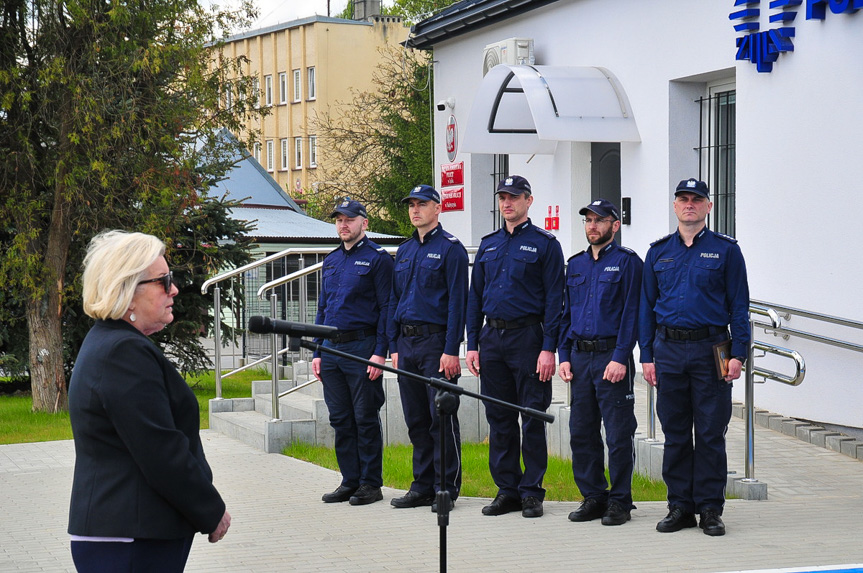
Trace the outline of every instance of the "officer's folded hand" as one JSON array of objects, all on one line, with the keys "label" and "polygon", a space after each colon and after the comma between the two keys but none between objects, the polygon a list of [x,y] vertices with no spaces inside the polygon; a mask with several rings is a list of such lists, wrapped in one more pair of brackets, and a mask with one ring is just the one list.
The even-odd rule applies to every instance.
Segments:
[{"label": "officer's folded hand", "polygon": [[603,379],[612,383],[616,383],[622,380],[626,374],[626,365],[615,361],[610,361],[606,367],[604,372]]},{"label": "officer's folded hand", "polygon": [[551,380],[555,372],[556,362],[555,356],[553,352],[543,350],[540,354],[537,361],[537,367],[536,371],[539,375],[539,380],[543,382]]},{"label": "officer's folded hand", "polygon": [[[383,371],[379,368],[376,368],[372,366],[368,366],[367,371],[369,379],[374,380],[381,376]],[[368,359],[371,361],[380,364],[385,364],[385,357],[374,355]]]}]

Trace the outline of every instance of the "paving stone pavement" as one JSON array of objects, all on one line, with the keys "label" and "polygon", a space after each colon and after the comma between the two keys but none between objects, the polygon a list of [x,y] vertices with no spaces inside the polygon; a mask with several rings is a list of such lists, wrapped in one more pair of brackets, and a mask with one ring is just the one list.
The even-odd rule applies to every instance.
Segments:
[{"label": "paving stone pavement", "polygon": [[[784,568],[815,568],[863,563],[863,462],[768,429],[756,427],[756,477],[768,483],[768,501],[728,500],[723,517],[729,530],[725,537],[710,538],[696,528],[666,535],[655,531],[655,524],[666,514],[665,502],[638,502],[631,522],[619,527],[604,527],[598,522],[570,523],[567,514],[579,505],[574,502],[545,502],[545,517],[526,520],[516,513],[495,517],[480,514],[488,499],[459,498],[445,533],[448,571],[532,572],[559,571],[719,572]],[[219,488],[233,517],[232,529],[222,542],[210,545],[202,535],[195,541],[186,571],[191,572],[412,572],[440,570],[441,530],[429,508],[395,510],[388,501],[404,492],[384,488],[384,501],[367,506],[322,503],[319,496],[339,485],[338,473],[281,455],[264,453],[207,429],[201,435]],[[74,453],[72,441],[0,445],[0,572],[73,572],[66,526]],[[728,432],[729,467],[743,475],[744,424],[734,417]],[[643,387],[636,398],[645,405]],[[640,427],[647,427],[640,407]]]}]

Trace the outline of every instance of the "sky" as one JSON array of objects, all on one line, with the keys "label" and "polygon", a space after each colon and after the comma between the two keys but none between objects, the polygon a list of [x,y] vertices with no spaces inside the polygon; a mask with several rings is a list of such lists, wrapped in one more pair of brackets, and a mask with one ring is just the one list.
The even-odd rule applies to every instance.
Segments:
[{"label": "sky", "polygon": [[[259,18],[252,27],[253,29],[315,15],[327,16],[327,0],[255,0],[259,14]],[[335,16],[345,8],[348,0],[330,0],[330,15]]]}]

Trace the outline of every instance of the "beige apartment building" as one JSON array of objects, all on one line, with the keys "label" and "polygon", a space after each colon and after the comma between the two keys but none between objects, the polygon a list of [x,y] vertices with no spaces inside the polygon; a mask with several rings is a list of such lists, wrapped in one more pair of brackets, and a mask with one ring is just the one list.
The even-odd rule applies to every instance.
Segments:
[{"label": "beige apartment building", "polygon": [[[407,38],[410,28],[397,17],[377,15],[361,21],[315,16],[254,30],[230,37],[225,45],[224,54],[229,57],[245,56],[249,59],[247,71],[259,85],[260,105],[271,107],[271,113],[249,127],[260,131],[260,139],[250,151],[271,176],[293,197],[300,198],[302,193],[313,189],[317,167],[327,161],[319,152],[314,125],[315,114],[327,111],[338,102],[350,101],[352,89],[363,91],[371,89],[373,73],[380,58],[379,47],[396,46]],[[226,93],[226,104],[231,105],[231,93]]]}]

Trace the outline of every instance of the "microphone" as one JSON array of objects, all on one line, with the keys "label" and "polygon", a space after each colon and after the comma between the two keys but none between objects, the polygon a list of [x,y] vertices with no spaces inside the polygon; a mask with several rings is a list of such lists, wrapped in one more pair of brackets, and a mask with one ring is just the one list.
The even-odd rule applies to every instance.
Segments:
[{"label": "microphone", "polygon": [[328,339],[338,334],[339,330],[333,327],[320,325],[301,323],[279,320],[275,320],[262,316],[252,316],[249,321],[248,326],[249,331],[254,333],[265,334],[274,333],[297,337],[307,336],[311,337]]}]

